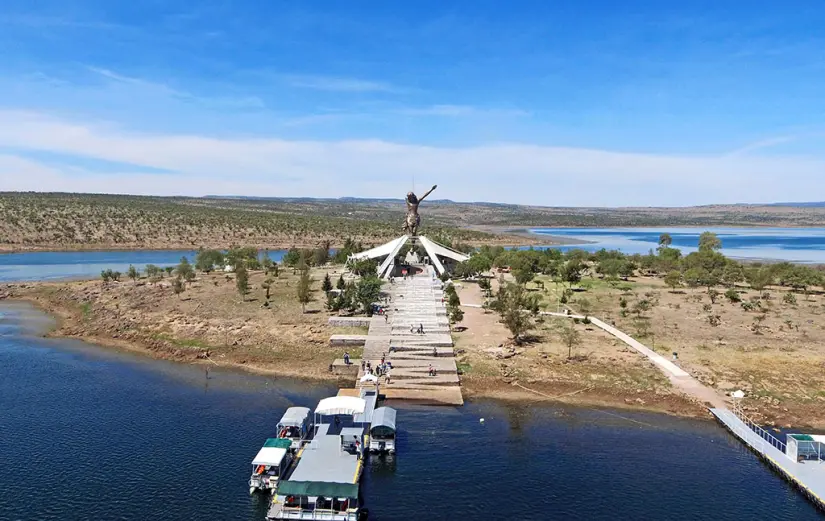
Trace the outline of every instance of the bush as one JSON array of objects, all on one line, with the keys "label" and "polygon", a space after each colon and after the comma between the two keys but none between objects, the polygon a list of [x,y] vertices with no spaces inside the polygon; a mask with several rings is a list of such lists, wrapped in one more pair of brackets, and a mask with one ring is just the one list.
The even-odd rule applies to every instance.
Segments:
[{"label": "bush", "polygon": [[783,297],[783,302],[789,305],[793,305],[793,306],[797,305],[797,301],[796,296],[792,293],[786,293]]},{"label": "bush", "polygon": [[731,288],[725,292],[725,297],[732,303],[736,303],[741,302],[741,297],[735,289]]}]

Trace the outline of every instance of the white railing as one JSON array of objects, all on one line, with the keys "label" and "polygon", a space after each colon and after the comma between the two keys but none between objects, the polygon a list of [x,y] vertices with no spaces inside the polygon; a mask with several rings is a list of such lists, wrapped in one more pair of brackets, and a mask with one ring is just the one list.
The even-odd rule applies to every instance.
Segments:
[{"label": "white railing", "polygon": [[[751,431],[760,436],[763,441],[768,443],[781,452],[786,454],[786,444],[774,436],[748,417],[742,412],[741,407],[734,407],[733,414],[743,422]],[[764,452],[764,448],[760,448],[761,452]]]}]

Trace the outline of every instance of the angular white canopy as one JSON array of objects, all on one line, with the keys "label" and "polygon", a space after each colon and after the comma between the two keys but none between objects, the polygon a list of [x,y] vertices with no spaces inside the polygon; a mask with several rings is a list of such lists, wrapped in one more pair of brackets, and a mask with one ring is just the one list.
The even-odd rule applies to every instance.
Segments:
[{"label": "angular white canopy", "polygon": [[257,466],[259,465],[274,466],[280,465],[287,451],[287,449],[275,447],[263,447],[257,454],[251,464]]},{"label": "angular white canopy", "polygon": [[336,396],[321,400],[315,410],[315,414],[324,415],[324,416],[344,414],[348,415],[363,414],[365,409],[366,404],[364,399],[358,397],[348,396]]},{"label": "angular white canopy", "polygon": [[360,378],[360,382],[376,382],[378,381],[378,377],[372,374],[368,373],[366,374]]}]

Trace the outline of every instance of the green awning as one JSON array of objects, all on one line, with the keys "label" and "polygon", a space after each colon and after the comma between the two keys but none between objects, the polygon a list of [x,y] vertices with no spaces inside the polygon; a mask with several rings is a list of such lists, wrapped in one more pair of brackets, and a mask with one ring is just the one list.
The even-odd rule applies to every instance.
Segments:
[{"label": "green awning", "polygon": [[292,443],[290,439],[282,438],[268,438],[263,446],[269,448],[278,448],[289,449]]},{"label": "green awning", "polygon": [[325,482],[289,481],[281,481],[278,486],[277,490],[277,494],[287,496],[319,496],[329,498],[348,498],[357,499],[358,495],[358,484]]},{"label": "green awning", "polygon": [[814,438],[809,435],[805,434],[789,434],[790,437],[798,441],[814,441]]}]

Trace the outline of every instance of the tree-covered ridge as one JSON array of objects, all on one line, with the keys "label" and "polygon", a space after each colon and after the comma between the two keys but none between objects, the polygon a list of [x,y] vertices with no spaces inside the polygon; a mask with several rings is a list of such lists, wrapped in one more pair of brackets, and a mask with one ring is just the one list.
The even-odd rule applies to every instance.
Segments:
[{"label": "tree-covered ridge", "polygon": [[[337,247],[344,237],[353,237],[371,245],[400,235],[400,221],[395,212],[351,212],[342,208],[296,203],[190,198],[175,198],[82,194],[0,193],[0,246],[11,248],[191,248],[200,246],[219,247],[234,243],[261,247],[310,246],[327,240]],[[478,241],[490,238],[489,234],[439,225],[433,221],[427,231],[447,235],[460,240]]]}]

